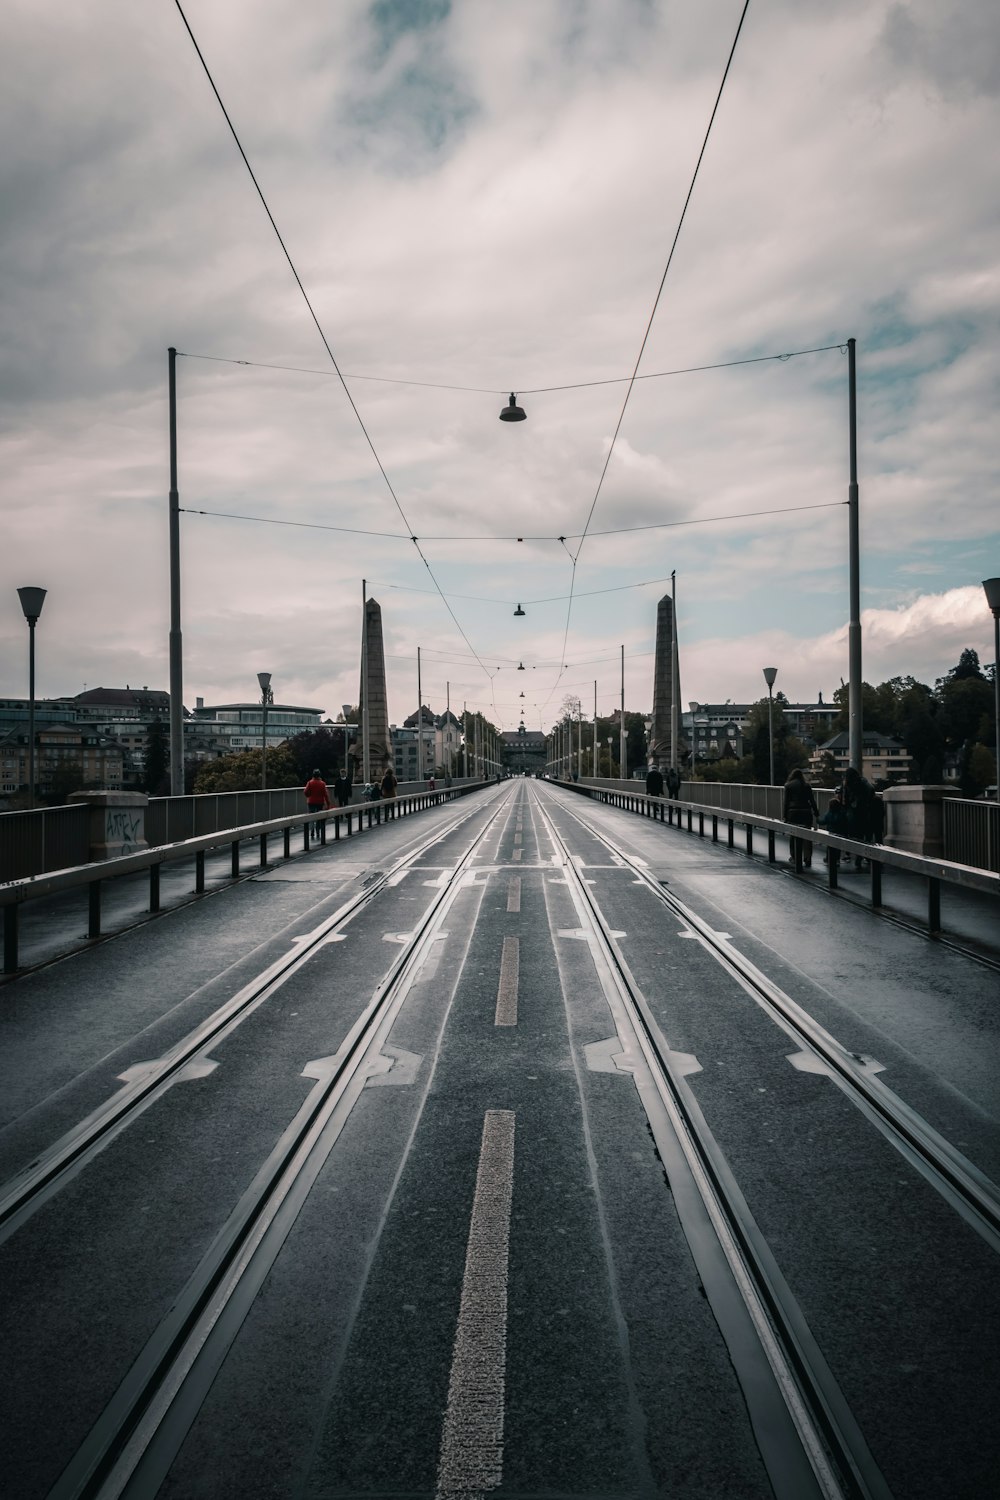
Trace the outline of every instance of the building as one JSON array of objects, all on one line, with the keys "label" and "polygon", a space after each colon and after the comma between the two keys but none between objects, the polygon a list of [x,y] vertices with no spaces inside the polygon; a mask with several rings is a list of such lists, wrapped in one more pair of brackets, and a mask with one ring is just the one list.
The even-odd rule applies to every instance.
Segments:
[{"label": "building", "polygon": [[462,752],[463,738],[462,722],[448,709],[444,714],[435,718],[435,746],[434,751],[435,765],[446,774],[454,774],[459,768],[459,758]]},{"label": "building", "polygon": [[[692,701],[687,712],[681,715],[682,734],[691,748],[692,759],[741,758],[749,752],[749,745],[745,743],[745,732],[753,704],[727,701],[723,704],[702,704]],[[782,700],[775,700],[775,714],[782,713],[789,730],[809,748],[828,738],[841,713],[840,704],[824,702],[823,694],[819,692],[816,703],[793,703]]]},{"label": "building", "polygon": [[[871,731],[864,731],[862,739],[862,775],[872,782],[905,782],[909,775],[912,763],[904,745],[894,738]],[[849,765],[849,734],[845,731],[836,735],[814,750],[809,763],[810,774],[815,778],[825,778],[832,760],[833,774],[839,782]]]},{"label": "building", "polygon": [[[35,786],[38,797],[67,796],[71,791],[96,789],[122,791],[124,752],[115,738],[101,734],[95,726],[89,724],[48,722],[40,725],[35,721]],[[5,799],[29,785],[29,730],[26,725],[6,731],[0,741],[0,793]]]},{"label": "building", "polygon": [[547,737],[542,731],[528,730],[522,727],[515,731],[503,731],[501,735],[504,769],[510,774],[518,775],[525,773],[532,775],[545,771],[547,756]]}]

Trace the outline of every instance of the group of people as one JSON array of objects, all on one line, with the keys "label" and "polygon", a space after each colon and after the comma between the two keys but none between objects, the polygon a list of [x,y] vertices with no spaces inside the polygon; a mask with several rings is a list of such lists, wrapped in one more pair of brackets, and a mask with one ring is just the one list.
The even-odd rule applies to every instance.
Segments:
[{"label": "group of people", "polygon": [[678,769],[673,766],[669,767],[665,777],[658,765],[654,763],[648,768],[646,778],[646,794],[654,796],[662,796],[666,787],[667,796],[672,799],[676,799],[680,794],[681,778]]},{"label": "group of people", "polygon": [[[783,789],[783,822],[807,828],[822,826],[831,833],[865,843],[879,843],[883,829],[883,805],[874,787],[853,766],[846,771],[843,783],[833,797],[826,813],[820,817],[816,798],[801,769],[797,768],[792,771]],[[791,837],[789,861],[795,863],[799,852],[796,845],[801,845],[801,862],[804,867],[812,866],[812,841]],[[840,850],[829,849],[824,859],[839,862]],[[854,861],[857,869],[864,868],[864,860],[860,856]]]},{"label": "group of people", "polygon": [[[320,768],[315,768],[303,789],[308,811],[317,814],[332,807],[330,789],[321,774]],[[396,797],[397,779],[391,765],[386,767],[380,779],[367,782],[363,791],[363,799],[367,801],[390,800]],[[351,803],[353,788],[353,766],[349,763],[347,767],[339,770],[332,784],[332,791],[338,807],[345,808]],[[312,827],[312,837],[320,838],[320,819]]]}]

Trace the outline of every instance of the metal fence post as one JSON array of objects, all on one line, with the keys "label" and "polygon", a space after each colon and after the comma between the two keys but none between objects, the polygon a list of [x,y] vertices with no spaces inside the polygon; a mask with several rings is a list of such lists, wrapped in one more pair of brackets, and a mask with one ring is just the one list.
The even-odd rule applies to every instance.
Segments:
[{"label": "metal fence post", "polygon": [[4,934],[4,973],[15,973],[18,966],[18,937],[19,909],[16,904],[5,905],[3,926]]},{"label": "metal fence post", "polygon": [[259,862],[261,868],[266,868],[268,860],[267,847],[268,849],[268,834],[265,832],[260,835],[260,855]]},{"label": "metal fence post", "polygon": [[88,889],[88,938],[93,939],[100,937],[101,933],[101,880],[96,879],[90,882]]},{"label": "metal fence post", "polygon": [[198,850],[195,855],[196,869],[195,892],[199,894],[203,893],[205,888],[205,850]]},{"label": "metal fence post", "polygon": [[160,866],[157,862],[149,867],[149,909],[152,914],[160,911]]},{"label": "metal fence post", "polygon": [[928,925],[931,935],[939,934],[941,930],[941,901],[940,880],[935,877],[928,877]]},{"label": "metal fence post", "polygon": [[238,839],[231,842],[231,875],[233,879],[239,878],[240,870],[240,845]]}]

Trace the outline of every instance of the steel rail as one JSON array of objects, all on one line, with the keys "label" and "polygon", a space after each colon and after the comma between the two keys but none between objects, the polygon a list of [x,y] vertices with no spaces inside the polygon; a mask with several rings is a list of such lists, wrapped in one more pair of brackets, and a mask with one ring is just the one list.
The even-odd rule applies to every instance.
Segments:
[{"label": "steel rail", "polygon": [[[10,1238],[32,1215],[172,1086],[184,1069],[235,1030],[259,1006],[306,963],[329,938],[348,923],[399,874],[481,810],[461,804],[463,811],[446,828],[422,839],[400,859],[326,919],[290,952],[277,959],[149,1066],[0,1187],[0,1245]],[[485,826],[491,828],[496,813]],[[470,847],[478,847],[481,836]]]},{"label": "steel rail", "polygon": [[568,808],[567,813],[618,858],[673,914],[683,920],[707,951],[796,1042],[821,1060],[833,1081],[962,1218],[973,1227],[995,1253],[1000,1253],[1000,1187],[869,1070],[863,1059],[846,1049],[793,999],[687,905],[652,876],[609,835],[584,822]]},{"label": "steel rail", "polygon": [[[720,1283],[718,1266],[706,1251],[703,1232],[689,1206],[685,1214],[672,1172],[668,1173],[680,1217],[711,1304],[741,1380],[762,1456],[779,1500],[804,1500],[812,1494],[830,1500],[891,1500],[891,1494],[854,1417],[766,1243],[681,1071],[592,891],[571,856],[567,843],[537,798],[537,807],[567,876],[576,909],[584,917],[646,1066],[670,1133],[669,1137],[642,1099],[662,1160],[686,1166],[757,1341],[757,1358],[747,1355],[745,1335],[734,1325],[732,1292]],[[783,1433],[775,1415],[775,1395],[785,1407],[787,1430]],[[765,1366],[774,1380],[770,1398],[760,1375]],[[792,1433],[799,1446],[798,1456],[788,1450]]]},{"label": "steel rail", "polygon": [[331,1074],[317,1083],[178,1296],[169,1313],[145,1345],[80,1448],[49,1493],[48,1500],[115,1500],[124,1495],[144,1500],[159,1488],[246,1316],[369,1075],[369,1067],[388,1034],[456,896],[462,888],[473,856],[507,803],[504,799],[437,891],[400,954],[349,1031],[331,1063]]}]

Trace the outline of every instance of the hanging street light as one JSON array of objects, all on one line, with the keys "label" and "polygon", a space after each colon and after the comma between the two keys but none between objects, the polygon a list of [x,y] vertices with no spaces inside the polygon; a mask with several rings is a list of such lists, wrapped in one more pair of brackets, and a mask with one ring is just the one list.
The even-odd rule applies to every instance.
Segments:
[{"label": "hanging street light", "polygon": [[526,613],[519,602],[514,612],[514,617],[523,617]]},{"label": "hanging street light", "polygon": [[519,671],[524,671],[525,669],[523,663],[524,662],[520,662],[517,669]]},{"label": "hanging street light", "polygon": [[518,422],[526,420],[526,413],[521,407],[517,405],[515,393],[510,394],[508,406],[501,411],[500,416],[500,421],[511,422]]},{"label": "hanging street light", "polygon": [[31,586],[21,586],[18,590],[21,607],[29,628],[29,699],[28,760],[28,807],[33,810],[35,802],[35,626],[40,615],[47,589]]}]

